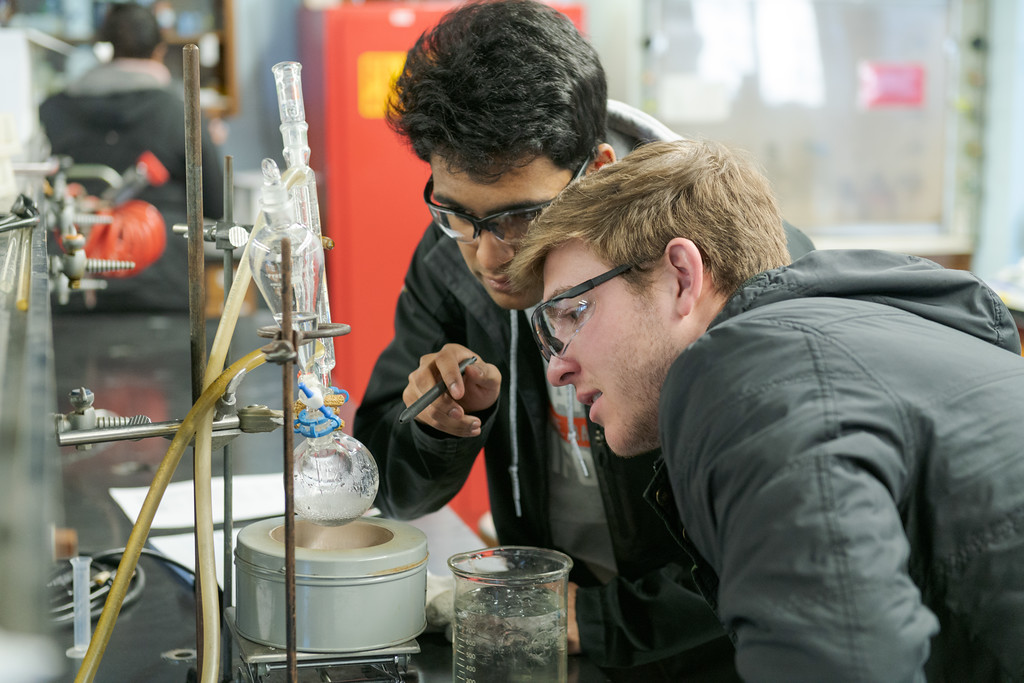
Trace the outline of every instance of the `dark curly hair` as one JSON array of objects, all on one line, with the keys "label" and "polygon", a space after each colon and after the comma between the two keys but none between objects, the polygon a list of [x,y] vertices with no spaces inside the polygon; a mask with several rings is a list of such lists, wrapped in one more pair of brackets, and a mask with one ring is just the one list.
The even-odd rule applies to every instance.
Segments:
[{"label": "dark curly hair", "polygon": [[111,4],[98,33],[97,39],[111,43],[114,49],[113,58],[131,58],[146,59],[151,58],[157,46],[163,42],[158,22],[150,9],[134,3]]},{"label": "dark curly hair", "polygon": [[559,167],[570,169],[580,165],[604,138],[607,97],[606,78],[597,53],[566,16],[534,0],[498,0],[469,2],[447,13],[435,28],[422,34],[410,51],[387,110],[388,125],[407,139],[417,156],[426,162],[435,154],[453,170],[466,173],[476,181],[489,182],[508,170],[544,155]]}]

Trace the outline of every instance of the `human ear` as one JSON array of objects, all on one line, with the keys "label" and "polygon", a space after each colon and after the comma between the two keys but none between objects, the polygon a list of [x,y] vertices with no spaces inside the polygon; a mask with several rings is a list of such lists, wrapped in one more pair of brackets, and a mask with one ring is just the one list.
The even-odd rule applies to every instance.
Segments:
[{"label": "human ear", "polygon": [[703,291],[704,277],[703,262],[699,249],[691,240],[683,238],[675,238],[667,244],[665,251],[665,257],[668,267],[668,276],[672,284],[675,311],[681,317],[686,317],[693,311],[697,304]]},{"label": "human ear", "polygon": [[616,155],[612,146],[607,143],[600,143],[597,148],[597,153],[587,170],[588,173],[601,168],[605,165],[616,162]]}]

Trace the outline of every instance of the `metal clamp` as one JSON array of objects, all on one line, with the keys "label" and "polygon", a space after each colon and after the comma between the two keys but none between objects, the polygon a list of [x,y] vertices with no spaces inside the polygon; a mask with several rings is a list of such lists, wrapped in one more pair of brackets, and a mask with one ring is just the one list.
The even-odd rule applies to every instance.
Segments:
[{"label": "metal clamp", "polygon": [[296,350],[310,339],[342,336],[351,332],[351,326],[343,323],[319,323],[317,329],[305,331],[293,330],[290,339],[285,339],[281,328],[276,325],[262,326],[256,330],[258,336],[275,340],[261,348],[269,361],[279,364],[292,361],[297,357]]}]

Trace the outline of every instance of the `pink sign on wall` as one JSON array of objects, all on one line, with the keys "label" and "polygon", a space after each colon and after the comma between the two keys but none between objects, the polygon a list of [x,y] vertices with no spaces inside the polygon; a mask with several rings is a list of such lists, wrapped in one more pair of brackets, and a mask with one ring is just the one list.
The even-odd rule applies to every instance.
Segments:
[{"label": "pink sign on wall", "polygon": [[887,107],[922,107],[924,99],[925,70],[922,65],[915,63],[898,63],[862,62],[858,68],[859,85],[858,94],[858,102],[861,108],[868,109]]}]

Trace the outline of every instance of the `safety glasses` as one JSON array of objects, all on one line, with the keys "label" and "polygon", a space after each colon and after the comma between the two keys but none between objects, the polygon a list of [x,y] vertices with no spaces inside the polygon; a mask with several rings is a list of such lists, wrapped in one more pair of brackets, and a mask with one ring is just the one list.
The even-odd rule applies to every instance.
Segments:
[{"label": "safety glasses", "polygon": [[532,316],[532,322],[536,339],[545,360],[550,360],[551,356],[561,357],[572,340],[593,315],[596,303],[593,297],[584,298],[581,296],[602,284],[630,270],[633,265],[621,265],[571,288],[538,305]]},{"label": "safety glasses", "polygon": [[[433,176],[426,183],[423,196],[434,221],[446,235],[462,243],[473,243],[477,241],[481,232],[485,230],[491,232],[498,240],[515,245],[524,237],[531,223],[554,199],[523,208],[499,212],[480,218],[436,204],[432,199],[433,189]],[[581,177],[590,163],[592,157],[588,157],[577,170],[569,184]]]}]

